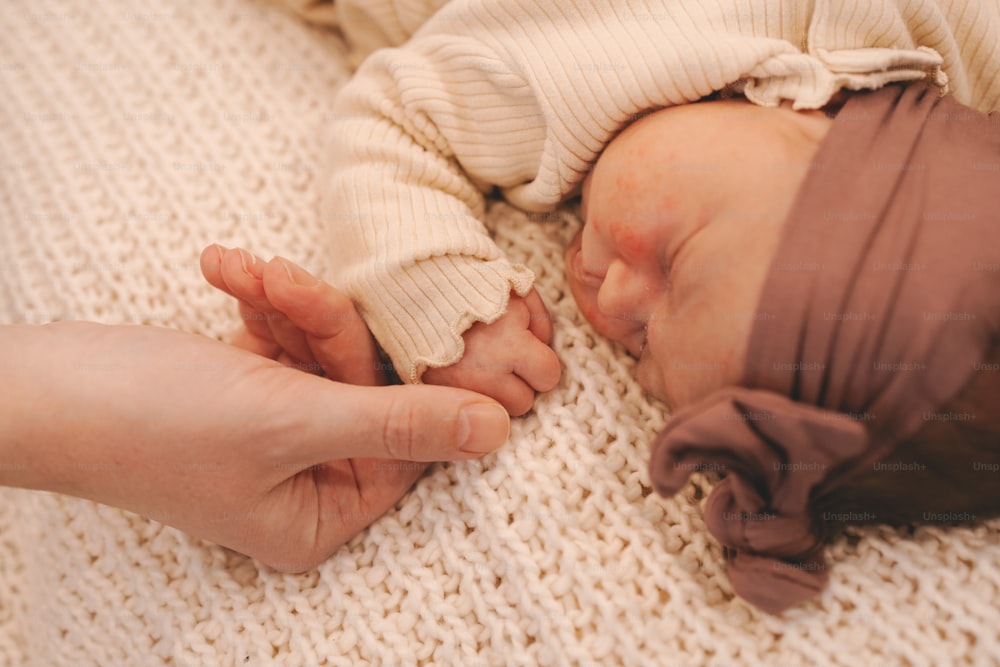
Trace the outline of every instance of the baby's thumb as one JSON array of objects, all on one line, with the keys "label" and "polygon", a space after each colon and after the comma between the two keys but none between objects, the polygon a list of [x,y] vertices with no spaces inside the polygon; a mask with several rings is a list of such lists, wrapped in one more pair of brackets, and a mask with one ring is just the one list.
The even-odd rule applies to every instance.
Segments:
[{"label": "baby's thumb", "polygon": [[363,387],[318,380],[319,385],[302,406],[316,417],[310,428],[310,435],[302,445],[310,450],[301,452],[315,463],[336,459],[366,457],[428,462],[477,458],[500,447],[508,439],[510,426],[508,412],[493,400],[470,391],[455,388],[425,385],[415,386]]}]

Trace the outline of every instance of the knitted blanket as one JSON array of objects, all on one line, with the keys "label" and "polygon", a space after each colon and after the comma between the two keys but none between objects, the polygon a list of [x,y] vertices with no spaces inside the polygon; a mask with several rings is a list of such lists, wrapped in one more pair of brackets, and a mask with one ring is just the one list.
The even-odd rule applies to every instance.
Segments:
[{"label": "knitted blanket", "polygon": [[[636,386],[629,357],[589,329],[565,288],[561,250],[581,223],[572,210],[531,216],[495,201],[487,220],[503,250],[538,273],[538,288],[555,318],[555,348],[565,368],[560,387],[538,399],[534,413],[515,421],[510,444],[481,461],[436,465],[396,507],[313,572],[290,576],[146,518],[78,499],[20,490],[0,490],[0,665],[392,665],[894,665],[989,664],[1000,656],[996,601],[1000,596],[1000,521],[973,527],[853,530],[833,544],[831,583],[819,599],[780,617],[765,616],[733,596],[722,566],[721,549],[706,531],[698,505],[713,482],[701,476],[669,501],[651,493],[647,471],[648,443],[667,418]],[[142,0],[24,1],[0,6],[0,323],[66,319],[168,326],[222,338],[239,323],[234,303],[205,284],[198,270],[198,251],[211,241],[294,258],[322,275],[328,239],[318,215],[320,139],[332,98],[350,71],[339,38],[248,0],[204,3]]]}]

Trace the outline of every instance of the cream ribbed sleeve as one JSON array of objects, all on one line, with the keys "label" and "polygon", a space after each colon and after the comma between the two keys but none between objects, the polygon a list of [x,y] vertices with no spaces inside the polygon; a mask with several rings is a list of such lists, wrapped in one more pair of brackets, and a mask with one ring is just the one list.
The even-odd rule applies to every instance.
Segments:
[{"label": "cream ribbed sleeve", "polygon": [[796,108],[820,108],[840,88],[863,89],[925,77],[945,87],[949,77],[958,100],[983,108],[1000,100],[997,41],[988,37],[1000,33],[1000,8],[995,0],[959,2],[818,0],[811,5],[799,1],[672,0],[612,3],[595,0],[454,0],[440,9],[403,47],[374,52],[338,97],[332,116],[324,214],[334,228],[334,280],[358,302],[367,322],[405,380],[416,382],[426,367],[449,365],[462,357],[462,333],[476,321],[492,322],[503,313],[511,290],[523,296],[534,278],[529,269],[507,262],[483,227],[484,195],[496,187],[512,204],[531,211],[549,210],[574,193],[600,151],[616,132],[646,110],[692,101],[731,85],[762,106],[792,100]]}]

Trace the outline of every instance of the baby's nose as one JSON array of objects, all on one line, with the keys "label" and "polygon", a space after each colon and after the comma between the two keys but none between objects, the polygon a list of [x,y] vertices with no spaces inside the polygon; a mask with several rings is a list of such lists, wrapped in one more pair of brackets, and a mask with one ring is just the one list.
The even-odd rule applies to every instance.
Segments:
[{"label": "baby's nose", "polygon": [[654,292],[648,279],[640,273],[633,271],[621,260],[615,260],[610,266],[598,293],[597,300],[598,309],[604,316],[624,321],[644,324],[648,322],[651,316]]}]

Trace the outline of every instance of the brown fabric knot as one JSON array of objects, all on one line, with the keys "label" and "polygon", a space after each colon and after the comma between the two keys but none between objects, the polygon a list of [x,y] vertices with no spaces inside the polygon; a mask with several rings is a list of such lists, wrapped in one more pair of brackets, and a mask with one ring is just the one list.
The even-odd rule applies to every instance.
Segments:
[{"label": "brown fabric knot", "polygon": [[718,470],[727,476],[711,492],[704,511],[708,529],[726,549],[728,575],[736,593],[767,612],[776,613],[811,598],[826,585],[827,571],[823,551],[812,525],[809,502],[838,466],[863,458],[869,450],[869,433],[862,424],[835,412],[796,402],[773,392],[735,387],[718,391],[678,412],[654,441],[650,471],[655,491],[668,497],[681,489],[694,471]]}]

